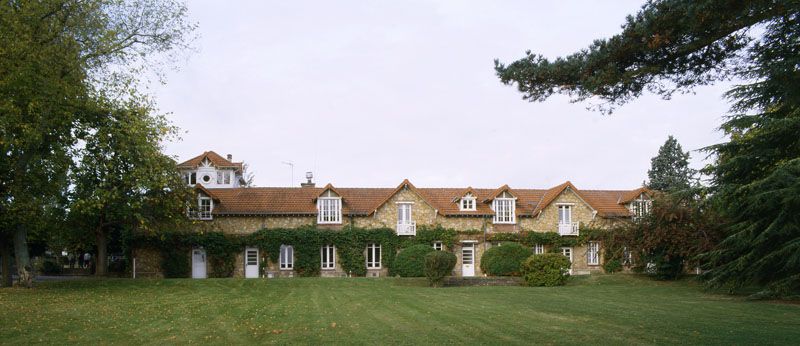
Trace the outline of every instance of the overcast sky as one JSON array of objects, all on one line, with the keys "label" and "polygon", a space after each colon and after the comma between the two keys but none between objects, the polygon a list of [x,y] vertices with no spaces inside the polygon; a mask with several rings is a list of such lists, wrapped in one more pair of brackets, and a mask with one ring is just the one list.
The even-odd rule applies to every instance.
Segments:
[{"label": "overcast sky", "polygon": [[[290,168],[281,161],[294,161],[294,185],[302,181],[305,171],[313,170],[318,186],[330,182],[336,186],[393,187],[406,178],[419,187],[510,187],[545,188],[570,180],[582,189],[618,189],[638,187],[645,180],[650,161],[670,133],[688,150],[695,150],[724,140],[717,129],[728,107],[722,96],[724,86],[705,87],[666,102],[651,94],[606,115],[586,110],[586,104],[571,104],[566,97],[554,97],[543,103],[526,103],[514,87],[503,86],[494,74],[493,59],[510,62],[523,56],[528,49],[552,58],[587,47],[593,40],[617,34],[626,15],[634,13],[644,1],[607,1],[249,1],[245,2],[189,1],[190,17],[199,24],[198,51],[166,78],[168,84],[154,88],[158,105],[183,132],[181,141],[167,144],[167,153],[184,160],[210,149],[249,164],[257,186],[290,186]],[[692,165],[699,168],[706,154],[692,152]]]}]

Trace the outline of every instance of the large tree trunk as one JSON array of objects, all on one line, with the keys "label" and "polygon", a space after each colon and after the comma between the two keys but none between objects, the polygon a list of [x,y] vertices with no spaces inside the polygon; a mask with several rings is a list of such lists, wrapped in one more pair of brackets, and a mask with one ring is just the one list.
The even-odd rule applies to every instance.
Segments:
[{"label": "large tree trunk", "polygon": [[29,288],[33,287],[33,281],[34,275],[29,256],[27,240],[27,229],[22,225],[18,225],[15,231],[14,238],[14,250],[17,268],[18,270],[18,281],[19,285]]},{"label": "large tree trunk", "polygon": [[99,226],[95,233],[96,237],[97,252],[95,260],[95,276],[107,276],[107,248],[108,244],[107,233],[104,227]]},{"label": "large tree trunk", "polygon": [[2,271],[2,278],[0,278],[0,286],[4,287],[8,287],[12,286],[11,261],[11,254],[12,254],[10,241],[11,240],[3,236],[0,236],[0,271]]}]

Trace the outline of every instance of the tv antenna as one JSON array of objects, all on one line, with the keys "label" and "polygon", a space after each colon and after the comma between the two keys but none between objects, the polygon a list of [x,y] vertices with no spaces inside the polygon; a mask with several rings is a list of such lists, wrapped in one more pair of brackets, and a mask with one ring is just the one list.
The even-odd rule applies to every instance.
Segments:
[{"label": "tv antenna", "polygon": [[283,161],[280,163],[290,166],[291,170],[291,180],[290,178],[291,183],[290,186],[294,186],[293,176],[294,177],[293,171],[294,169],[294,163],[290,161]]}]

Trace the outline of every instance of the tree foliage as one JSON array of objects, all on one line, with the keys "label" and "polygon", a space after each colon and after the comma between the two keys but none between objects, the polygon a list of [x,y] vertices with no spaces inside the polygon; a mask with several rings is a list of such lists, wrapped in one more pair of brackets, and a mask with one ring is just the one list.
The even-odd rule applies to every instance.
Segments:
[{"label": "tree foliage", "polygon": [[659,149],[657,156],[653,157],[651,161],[651,168],[648,172],[648,178],[647,187],[653,190],[668,192],[674,192],[684,190],[691,187],[695,176],[695,171],[689,167],[689,152],[682,152],[682,147],[674,137],[670,135],[666,141]]},{"label": "tree foliage", "polygon": [[761,296],[782,295],[800,289],[800,222],[797,218],[797,169],[800,159],[800,75],[800,3],[792,0],[766,0],[744,1],[722,0],[664,0],[648,1],[636,15],[628,17],[620,33],[608,39],[596,40],[589,48],[553,61],[529,52],[524,58],[507,65],[496,61],[495,70],[504,84],[515,84],[528,101],[542,101],[554,94],[567,94],[575,101],[594,99],[606,103],[600,107],[607,110],[630,101],[648,91],[669,98],[673,93],[690,91],[695,87],[734,77],[744,81],[726,94],[732,105],[728,118],[720,128],[731,140],[708,148],[718,159],[706,172],[711,175],[713,198],[723,218],[729,220],[725,240],[708,255],[707,281],[713,286],[758,284],[764,287]]},{"label": "tree foliage", "polygon": [[28,257],[28,232],[47,231],[35,227],[43,215],[57,215],[57,210],[63,210],[65,201],[63,197],[69,185],[67,172],[73,163],[73,150],[83,139],[85,125],[102,115],[106,100],[121,100],[135,94],[139,76],[154,70],[154,66],[168,66],[169,60],[189,44],[194,25],[186,21],[185,6],[171,0],[100,0],[78,1],[49,0],[45,1],[5,1],[0,6],[0,139],[0,216],[10,228],[2,231],[12,233],[20,280],[24,285],[31,286],[32,274]]}]

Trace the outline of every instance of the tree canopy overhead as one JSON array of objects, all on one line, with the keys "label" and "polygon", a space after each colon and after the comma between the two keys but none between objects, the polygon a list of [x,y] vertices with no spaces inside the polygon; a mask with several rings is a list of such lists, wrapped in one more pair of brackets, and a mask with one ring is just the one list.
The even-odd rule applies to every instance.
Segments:
[{"label": "tree canopy overhead", "polygon": [[696,86],[707,84],[740,73],[748,60],[749,50],[757,41],[750,33],[755,26],[777,21],[797,11],[797,3],[792,1],[758,0],[753,1],[723,0],[703,1],[671,0],[667,1],[648,1],[636,15],[627,17],[620,33],[608,39],[596,39],[589,47],[567,56],[550,60],[538,54],[528,51],[525,57],[507,65],[495,60],[495,71],[505,85],[516,84],[526,101],[543,101],[554,94],[567,94],[576,101],[597,98],[612,105],[620,105],[639,97],[645,90],[668,97],[675,92],[687,91]]},{"label": "tree canopy overhead", "polygon": [[705,172],[711,175],[713,199],[726,223],[726,238],[706,255],[707,279],[712,285],[738,287],[750,284],[762,285],[761,296],[783,295],[800,290],[800,178],[800,34],[800,0],[662,0],[647,2],[637,14],[627,18],[620,33],[608,39],[598,39],[587,48],[568,56],[551,60],[530,52],[523,58],[509,64],[495,61],[495,71],[503,84],[515,84],[527,101],[543,101],[553,94],[567,94],[574,101],[601,100],[601,109],[608,110],[633,100],[648,91],[668,98],[676,92],[686,92],[697,86],[731,78],[743,81],[725,94],[733,106],[720,128],[731,140],[706,148],[718,159]]}]

